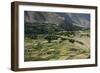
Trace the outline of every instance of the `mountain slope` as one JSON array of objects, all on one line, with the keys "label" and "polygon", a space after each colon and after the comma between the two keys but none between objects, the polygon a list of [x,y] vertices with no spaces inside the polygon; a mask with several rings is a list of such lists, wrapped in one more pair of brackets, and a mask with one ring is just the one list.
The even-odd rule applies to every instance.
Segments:
[{"label": "mountain slope", "polygon": [[90,15],[88,14],[71,13],[60,13],[48,12],[44,12],[30,11],[25,11],[24,14],[24,21],[26,26],[26,30],[28,28],[27,32],[28,31],[32,31],[31,30],[34,32],[44,31],[43,32],[43,33],[47,33],[51,31],[53,32],[58,31],[73,31],[85,29],[89,29],[90,27]]}]

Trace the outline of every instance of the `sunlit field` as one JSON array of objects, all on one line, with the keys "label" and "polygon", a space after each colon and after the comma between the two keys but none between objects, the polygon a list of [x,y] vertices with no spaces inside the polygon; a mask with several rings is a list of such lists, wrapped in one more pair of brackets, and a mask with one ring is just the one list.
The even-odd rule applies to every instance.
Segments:
[{"label": "sunlit field", "polygon": [[[89,32],[87,31],[83,31],[77,32],[77,31],[72,34],[70,34],[71,32],[69,33],[67,32],[63,32],[63,33],[62,35],[61,32],[59,34],[55,35],[51,34],[53,35],[38,35],[37,38],[33,39],[31,38],[25,37],[25,61],[33,61],[48,60],[60,60],[75,59],[85,59],[90,58],[90,41],[89,43],[90,39]],[[65,33],[67,33],[67,35],[64,35],[64,33]]]}]

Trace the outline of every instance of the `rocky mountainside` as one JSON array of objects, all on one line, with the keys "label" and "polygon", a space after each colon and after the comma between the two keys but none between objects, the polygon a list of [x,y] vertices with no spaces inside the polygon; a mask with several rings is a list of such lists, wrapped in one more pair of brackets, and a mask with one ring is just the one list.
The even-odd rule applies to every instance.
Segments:
[{"label": "rocky mountainside", "polygon": [[39,12],[27,11],[29,12],[25,12],[25,22],[34,23],[36,22],[41,23],[47,23],[58,24],[62,22],[63,22],[64,18],[55,13],[50,12],[52,13],[48,12]]},{"label": "rocky mountainside", "polygon": [[43,32],[41,33],[47,33],[51,31],[53,32],[58,31],[73,31],[85,29],[89,29],[90,27],[90,15],[88,14],[71,13],[62,13],[48,12],[44,12],[30,11],[25,11],[24,14],[24,20],[26,28],[26,31],[32,30],[34,33],[38,31],[38,32],[41,31]]}]

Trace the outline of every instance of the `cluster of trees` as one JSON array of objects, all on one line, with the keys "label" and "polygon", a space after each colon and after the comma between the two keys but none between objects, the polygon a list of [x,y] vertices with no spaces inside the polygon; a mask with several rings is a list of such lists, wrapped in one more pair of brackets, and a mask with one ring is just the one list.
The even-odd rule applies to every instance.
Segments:
[{"label": "cluster of trees", "polygon": [[47,23],[25,23],[25,33],[26,35],[33,34],[46,34],[56,32],[63,30],[63,28],[59,26],[55,25],[57,24]]},{"label": "cluster of trees", "polygon": [[[82,30],[82,28],[71,24],[60,23],[60,24],[46,23],[38,23],[40,22],[29,23],[25,22],[25,34],[26,36],[29,35],[27,36],[32,35],[44,34],[53,33],[59,32],[61,33],[57,33],[61,35],[63,34],[64,35],[75,35],[74,32],[75,31]],[[62,31],[69,31],[67,32],[61,32]],[[71,31],[71,32],[70,33],[70,31]]]},{"label": "cluster of trees", "polygon": [[61,35],[70,37],[71,36],[75,36],[75,31],[60,31],[62,32],[58,32],[57,35]]},{"label": "cluster of trees", "polygon": [[50,34],[46,36],[45,39],[48,40],[48,43],[51,43],[52,40],[57,40],[59,37],[55,35],[52,34],[51,36]]},{"label": "cluster of trees", "polygon": [[[66,29],[65,30],[63,26],[60,26],[64,24],[59,25],[61,24],[57,25],[58,24],[45,23],[25,23],[25,37],[30,37],[28,38],[35,39],[42,38],[47,40],[49,44],[50,42],[51,44],[52,40],[57,40],[59,37],[61,39],[60,43],[61,42],[65,40],[69,40],[69,42],[73,43],[76,41],[74,39],[70,39],[64,38],[67,36],[68,37],[74,37],[76,35],[76,31],[74,30],[80,30],[81,28],[74,25],[70,27],[76,27],[74,28],[70,28],[71,31],[70,31]],[[91,35],[88,34],[85,34],[86,37],[87,35],[88,37]],[[85,35],[83,34],[81,34],[80,37],[84,36]],[[61,37],[61,36],[65,36],[65,37]],[[81,44],[83,43],[78,42]],[[43,36],[40,36],[41,35]]]}]

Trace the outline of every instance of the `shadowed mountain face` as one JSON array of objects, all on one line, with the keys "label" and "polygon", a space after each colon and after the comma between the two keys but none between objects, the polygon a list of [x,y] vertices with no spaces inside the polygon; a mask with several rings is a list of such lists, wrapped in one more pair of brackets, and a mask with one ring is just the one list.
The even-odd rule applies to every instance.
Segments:
[{"label": "shadowed mountain face", "polygon": [[25,11],[24,14],[24,18],[25,26],[29,27],[30,26],[29,30],[33,30],[34,33],[38,31],[42,31],[42,33],[47,33],[51,31],[52,29],[52,32],[59,31],[74,31],[88,29],[90,28],[90,14],[86,14],[72,13],[63,13],[49,12],[44,12],[30,11]]},{"label": "shadowed mountain face", "polygon": [[65,20],[64,22],[67,23],[72,23],[74,25],[86,28],[89,28],[90,26],[90,15],[89,14],[85,14],[73,13],[65,13],[67,14],[64,13],[62,14],[58,14],[66,19]]}]

